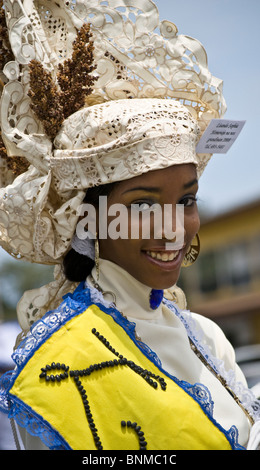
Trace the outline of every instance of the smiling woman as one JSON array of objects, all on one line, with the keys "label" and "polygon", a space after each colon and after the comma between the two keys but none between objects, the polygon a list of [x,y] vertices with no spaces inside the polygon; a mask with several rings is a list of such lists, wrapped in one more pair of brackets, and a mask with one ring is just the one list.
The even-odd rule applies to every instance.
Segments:
[{"label": "smiling woman", "polygon": [[[128,210],[128,218],[125,222],[129,229],[129,235],[127,239],[117,239],[109,238],[105,240],[100,240],[100,256],[120,266],[140,282],[152,288],[161,289],[169,288],[177,283],[183,258],[199,228],[199,218],[196,203],[196,196],[197,186],[193,183],[196,178],[196,167],[192,164],[174,166],[160,170],[154,171],[119,183],[108,197],[108,208],[117,202],[129,208],[134,205],[142,208],[141,213],[148,212],[149,216],[147,222],[150,237],[144,237],[144,230],[143,217],[138,217],[138,231],[143,237],[134,239],[130,236],[134,228],[133,211]],[[166,237],[165,227],[160,226],[160,222],[149,209],[155,204],[162,208],[162,215],[164,215],[165,205],[170,205],[172,217],[171,223],[173,232],[175,230],[176,204],[184,204],[184,220],[183,235],[183,246],[178,250],[169,250],[165,244],[176,241]],[[185,188],[191,180],[194,186],[189,194]],[[108,216],[108,220],[111,224],[112,218]],[[158,232],[162,235],[158,238]]]},{"label": "smiling woman", "polygon": [[[18,423],[26,449],[107,450],[229,450],[257,446],[254,423],[260,416],[260,404],[247,387],[244,377],[236,364],[233,349],[220,329],[211,321],[186,309],[185,295],[176,285],[182,267],[194,261],[198,253],[199,218],[196,201],[199,178],[212,155],[196,154],[197,142],[211,118],[220,117],[225,109],[221,82],[207,71],[207,57],[200,43],[186,36],[178,36],[176,26],[168,21],[159,21],[157,8],[151,0],[108,2],[61,1],[51,2],[43,0],[39,8],[38,2],[18,2],[15,11],[6,0],[4,8],[13,56],[4,68],[5,81],[1,102],[1,129],[6,148],[3,158],[8,169],[16,162],[16,175],[5,172],[5,178],[11,180],[0,192],[0,222],[1,244],[8,252],[33,262],[55,265],[54,282],[33,291],[25,292],[16,309],[23,333],[18,339],[13,356],[16,368],[0,379],[0,408]],[[26,157],[29,165],[17,167],[21,155]],[[56,27],[56,18],[66,31],[62,36]],[[27,77],[29,57],[30,61],[30,84]],[[28,88],[33,107],[28,106]],[[86,227],[85,204],[89,213]],[[91,28],[84,23],[91,20]],[[22,208],[15,207],[22,200]]]}]

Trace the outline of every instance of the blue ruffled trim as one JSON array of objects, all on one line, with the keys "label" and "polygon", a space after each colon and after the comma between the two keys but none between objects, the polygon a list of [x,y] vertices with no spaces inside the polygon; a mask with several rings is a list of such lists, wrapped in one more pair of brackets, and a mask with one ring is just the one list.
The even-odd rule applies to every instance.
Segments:
[{"label": "blue ruffled trim", "polygon": [[[113,304],[109,304],[105,302],[101,294],[95,289],[90,288],[82,282],[72,294],[67,294],[59,307],[55,310],[49,312],[32,326],[30,332],[22,342],[12,356],[16,366],[15,371],[5,373],[0,379],[0,410],[7,413],[16,420],[19,425],[26,428],[28,432],[35,436],[39,436],[46,446],[52,449],[70,449],[69,445],[65,442],[61,435],[54,430],[54,429],[29,407],[15,397],[8,393],[16,378],[38,348],[56,331],[68,321],[74,317],[84,312],[88,307],[94,303],[105,313],[110,315],[125,331],[138,348],[142,351],[145,356],[150,360],[166,375],[177,384],[199,404],[204,412],[220,431],[225,435],[233,450],[244,450],[244,447],[240,446],[238,442],[238,430],[234,425],[227,431],[222,428],[213,417],[213,410],[214,404],[211,397],[210,391],[204,385],[199,383],[192,385],[186,381],[181,381],[164,370],[158,357],[147,345],[136,339],[135,334],[135,323],[129,321],[124,317],[120,313]],[[173,304],[165,300],[166,304],[180,316],[178,311]],[[196,343],[196,338],[191,339]]]},{"label": "blue ruffled trim", "polygon": [[[90,298],[85,292],[84,303],[78,301],[71,295],[64,296],[64,300],[57,309],[47,313],[33,325],[25,339],[20,344],[16,351],[12,354],[12,358],[16,366],[13,371],[7,372],[0,377],[0,410],[8,415],[9,418],[14,418],[20,426],[26,428],[29,433],[34,436],[38,436],[46,446],[52,450],[71,450],[70,446],[56,430],[38,414],[33,411],[30,407],[15,397],[9,392],[18,376],[23,368],[33,355],[38,348],[56,331],[69,320],[75,316],[81,314],[86,310],[86,306],[91,303]],[[74,292],[75,295],[83,289],[85,283],[81,283]]]},{"label": "blue ruffled trim", "polygon": [[39,437],[44,444],[51,450],[72,450],[71,448],[61,435],[47,422],[40,416],[36,413],[28,406],[26,404],[15,397],[12,397],[13,405],[11,410],[8,415],[9,418],[14,418],[19,426],[25,428],[32,436]]}]

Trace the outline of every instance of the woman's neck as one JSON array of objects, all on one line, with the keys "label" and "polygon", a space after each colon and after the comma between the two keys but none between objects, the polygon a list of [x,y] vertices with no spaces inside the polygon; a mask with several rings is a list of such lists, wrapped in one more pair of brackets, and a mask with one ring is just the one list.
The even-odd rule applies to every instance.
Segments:
[{"label": "woman's neck", "polygon": [[[153,310],[150,306],[150,297],[152,289],[138,281],[121,267],[110,261],[104,259],[100,259],[99,278],[97,281],[97,275],[95,267],[92,271],[92,276],[95,282],[97,282],[107,300],[115,301],[117,307],[124,315],[136,318],[149,319],[153,319],[161,314],[162,305],[160,303],[159,307]],[[94,285],[90,277],[86,280],[90,285]]]}]

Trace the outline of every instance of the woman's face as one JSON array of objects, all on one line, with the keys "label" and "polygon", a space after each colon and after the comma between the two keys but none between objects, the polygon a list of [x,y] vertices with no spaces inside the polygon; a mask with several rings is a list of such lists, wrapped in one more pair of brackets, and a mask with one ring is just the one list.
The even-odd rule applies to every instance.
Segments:
[{"label": "woman's face", "polygon": [[[107,238],[99,240],[100,257],[114,262],[143,284],[156,289],[166,289],[175,284],[178,279],[183,258],[192,240],[198,231],[200,225],[196,201],[196,195],[198,188],[196,169],[193,164],[184,164],[170,167],[160,170],[152,171],[117,184],[108,197],[107,202],[108,214],[112,204],[121,204],[125,207],[124,218],[120,217],[120,224],[124,223],[128,224],[128,237],[115,239],[114,235]],[[148,212],[150,207],[155,204],[159,204],[163,217],[166,205],[173,205],[170,214],[172,220],[171,229],[173,233],[176,229],[176,205],[181,204],[184,208],[184,224],[183,241],[181,249],[166,249],[166,244],[175,241],[169,238],[169,230],[164,227],[157,227],[155,223],[155,213]],[[150,235],[148,239],[142,237],[142,227],[143,221],[142,217],[148,215],[149,221]],[[118,219],[118,215],[107,216],[108,227]],[[138,228],[140,235],[136,238],[131,237],[131,230],[135,233]],[[162,231],[158,239],[158,228]]]}]

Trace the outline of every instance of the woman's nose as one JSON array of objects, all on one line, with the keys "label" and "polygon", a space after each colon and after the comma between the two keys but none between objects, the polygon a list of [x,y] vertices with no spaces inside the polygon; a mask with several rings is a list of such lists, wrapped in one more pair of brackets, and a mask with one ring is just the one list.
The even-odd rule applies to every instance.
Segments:
[{"label": "woman's nose", "polygon": [[163,220],[162,235],[165,240],[167,245],[167,249],[177,250],[182,248],[184,244],[185,237],[184,216],[184,205],[180,204],[173,205],[171,204],[165,204],[163,211]]}]

